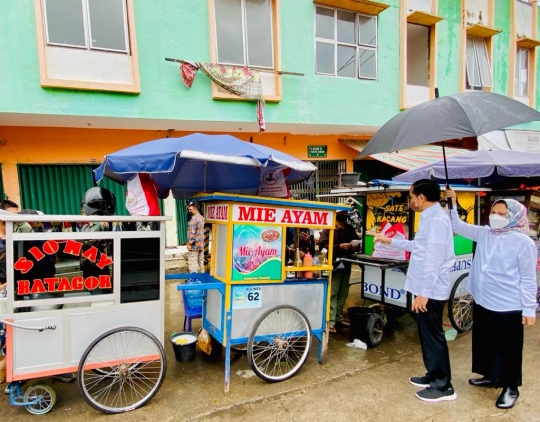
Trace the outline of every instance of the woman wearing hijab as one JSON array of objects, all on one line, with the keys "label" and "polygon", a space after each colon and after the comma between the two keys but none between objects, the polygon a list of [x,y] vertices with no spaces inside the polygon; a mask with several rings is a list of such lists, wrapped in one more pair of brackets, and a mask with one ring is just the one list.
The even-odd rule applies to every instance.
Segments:
[{"label": "woman wearing hijab", "polygon": [[[452,228],[458,234],[477,242],[475,253],[468,280],[467,287],[473,298],[472,372],[480,374],[482,378],[473,378],[468,381],[472,386],[502,388],[502,392],[496,401],[497,408],[507,409],[513,407],[519,395],[518,387],[522,385],[522,356],[524,329],[535,324],[536,308],[536,249],[534,243],[528,236],[529,227],[526,207],[511,198],[494,201],[489,218],[489,226],[475,226],[460,221],[455,205],[451,213]],[[455,192],[450,190],[445,193],[456,204]]]}]

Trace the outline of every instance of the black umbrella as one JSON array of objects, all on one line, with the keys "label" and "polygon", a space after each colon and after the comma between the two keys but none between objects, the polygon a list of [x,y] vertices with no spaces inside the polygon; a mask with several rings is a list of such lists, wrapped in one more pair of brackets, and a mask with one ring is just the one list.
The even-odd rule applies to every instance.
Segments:
[{"label": "black umbrella", "polygon": [[468,137],[476,137],[486,133],[523,123],[540,120],[540,112],[520,102],[502,95],[481,91],[470,91],[433,99],[415,106],[393,117],[378,130],[361,152],[360,157],[386,152],[391,152],[420,145],[436,142],[443,142],[443,157],[445,157],[444,144],[445,140]]}]

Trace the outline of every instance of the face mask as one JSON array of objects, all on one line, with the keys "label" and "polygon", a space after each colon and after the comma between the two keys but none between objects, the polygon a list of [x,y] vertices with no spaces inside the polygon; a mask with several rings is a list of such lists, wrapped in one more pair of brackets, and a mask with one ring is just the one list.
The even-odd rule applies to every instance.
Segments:
[{"label": "face mask", "polygon": [[491,214],[489,215],[489,219],[490,227],[493,229],[501,229],[505,227],[509,224],[509,219],[500,215],[496,214]]}]

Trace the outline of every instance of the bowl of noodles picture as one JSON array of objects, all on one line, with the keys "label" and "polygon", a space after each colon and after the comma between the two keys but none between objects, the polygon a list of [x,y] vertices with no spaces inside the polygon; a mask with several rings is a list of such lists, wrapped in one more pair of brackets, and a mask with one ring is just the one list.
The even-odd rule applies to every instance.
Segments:
[{"label": "bowl of noodles picture", "polygon": [[261,237],[263,241],[268,243],[275,242],[280,239],[280,234],[278,230],[269,228],[262,231],[261,236]]}]

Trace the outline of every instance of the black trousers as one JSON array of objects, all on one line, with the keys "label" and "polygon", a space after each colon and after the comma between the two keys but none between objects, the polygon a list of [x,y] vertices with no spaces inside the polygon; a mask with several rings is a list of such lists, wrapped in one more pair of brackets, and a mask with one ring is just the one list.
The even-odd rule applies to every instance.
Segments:
[{"label": "black trousers", "polygon": [[445,301],[429,299],[427,305],[427,312],[420,312],[416,314],[416,319],[420,340],[424,364],[426,368],[427,372],[425,376],[430,380],[430,386],[439,390],[445,390],[452,387],[451,380],[451,372],[448,348],[443,328],[443,313]]},{"label": "black trousers", "polygon": [[499,312],[489,310],[474,302],[473,307],[473,317],[474,323],[472,337],[472,372],[480,374],[491,379],[494,387],[507,387],[516,388],[522,385],[522,354],[524,338],[524,328],[522,324],[522,311],[513,311]]}]

